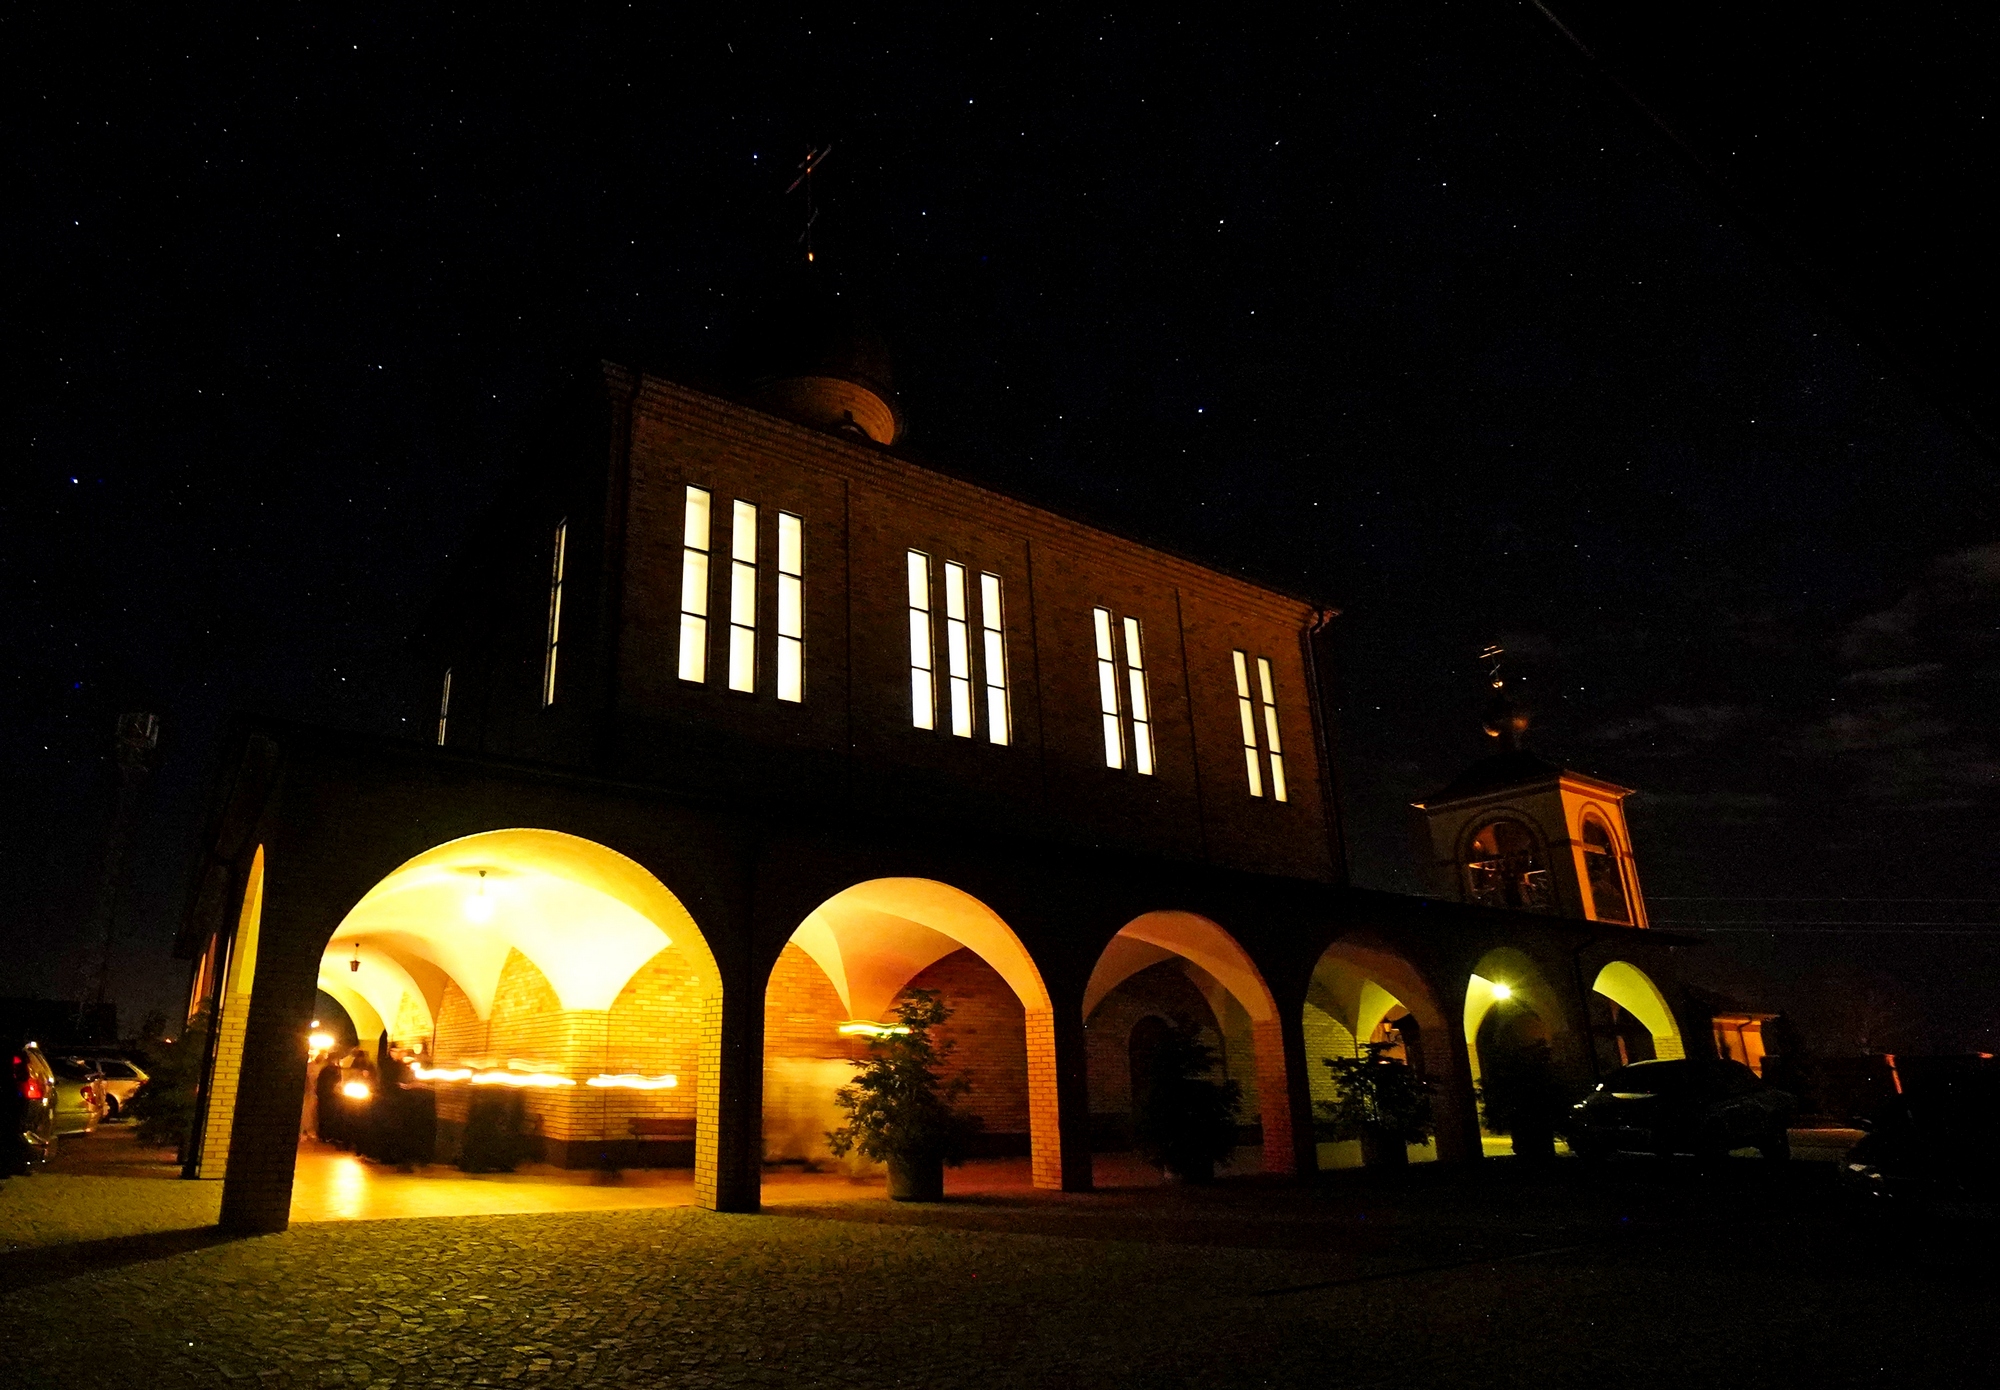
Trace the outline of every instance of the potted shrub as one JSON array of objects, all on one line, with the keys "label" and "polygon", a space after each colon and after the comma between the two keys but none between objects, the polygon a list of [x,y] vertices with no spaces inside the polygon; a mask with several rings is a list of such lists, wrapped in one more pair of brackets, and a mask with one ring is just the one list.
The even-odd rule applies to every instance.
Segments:
[{"label": "potted shrub", "polygon": [[1333,1076],[1334,1098],[1315,1105],[1333,1141],[1360,1140],[1365,1167],[1401,1166],[1407,1163],[1407,1144],[1428,1144],[1435,1130],[1428,1088],[1405,1063],[1385,1055],[1389,1043],[1368,1043],[1360,1057],[1322,1059]]},{"label": "potted shrub", "polygon": [[943,1199],[943,1168],[961,1163],[980,1121],[955,1104],[971,1087],[964,1075],[945,1078],[942,1073],[956,1044],[933,1038],[933,1030],[950,1018],[951,1011],[939,991],[910,990],[892,1012],[896,1021],[891,1030],[868,1039],[868,1058],[857,1063],[853,1081],[836,1092],[835,1101],[850,1119],[826,1137],[836,1158],[855,1151],[888,1165],[889,1197],[901,1201],[938,1201]]},{"label": "potted shrub", "polygon": [[1216,1163],[1226,1158],[1236,1145],[1241,1088],[1235,1080],[1214,1080],[1220,1059],[1190,1023],[1182,1022],[1162,1033],[1138,1081],[1134,1101],[1134,1136],[1142,1153],[1165,1173],[1184,1182],[1198,1184],[1213,1181]]},{"label": "potted shrub", "polygon": [[1533,1159],[1553,1158],[1556,1129],[1568,1110],[1569,1097],[1556,1075],[1548,1042],[1533,1040],[1499,1051],[1483,1066],[1483,1076],[1477,1088],[1487,1130],[1497,1134],[1508,1134],[1515,1156]]}]

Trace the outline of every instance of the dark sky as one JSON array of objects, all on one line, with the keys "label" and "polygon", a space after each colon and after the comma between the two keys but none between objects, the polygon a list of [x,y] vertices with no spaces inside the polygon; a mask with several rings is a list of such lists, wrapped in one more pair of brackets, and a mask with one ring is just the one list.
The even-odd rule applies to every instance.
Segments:
[{"label": "dark sky", "polygon": [[610,356],[669,372],[702,373],[793,257],[799,207],[782,190],[809,145],[835,143],[821,183],[821,261],[883,324],[914,449],[977,479],[1343,607],[1343,772],[1357,881],[1414,889],[1405,805],[1480,755],[1478,649],[1504,641],[1546,755],[1641,789],[1630,808],[1655,923],[1708,922],[1693,973],[1799,1014],[1824,1048],[2000,1046],[2000,575],[1991,213],[1994,22],[1915,9],[1801,30],[1791,7],[1551,2],[1597,59],[1586,59],[1532,5],[1493,3],[1322,7],[1286,27],[1073,12],[689,22],[687,7],[582,8],[527,25],[360,6],[288,8],[269,26],[12,10],[0,23],[7,65],[4,593],[0,929],[16,992],[83,989],[111,793],[110,732],[119,709],[156,709],[168,731],[133,848],[115,990],[127,1014],[178,1001],[185,975],[166,959],[220,721],[240,707],[405,733],[424,720],[433,673],[411,670],[406,634],[512,462],[521,424],[556,378]]}]

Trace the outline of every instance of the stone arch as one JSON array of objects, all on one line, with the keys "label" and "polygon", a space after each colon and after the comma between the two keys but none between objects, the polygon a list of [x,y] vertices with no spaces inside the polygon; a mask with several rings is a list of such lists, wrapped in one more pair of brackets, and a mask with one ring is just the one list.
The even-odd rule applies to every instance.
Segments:
[{"label": "stone arch", "polygon": [[[1464,1158],[1459,1136],[1467,1123],[1452,1043],[1451,1020],[1425,976],[1403,955],[1369,936],[1350,936],[1332,942],[1316,960],[1303,1007],[1309,1092],[1315,1102],[1332,1099],[1331,1073],[1323,1062],[1330,1057],[1358,1055],[1363,1045],[1377,1037],[1397,1045],[1394,1050],[1431,1085],[1439,1135],[1434,1151],[1417,1151],[1414,1157]],[[1324,1144],[1315,1146],[1322,1167],[1345,1167],[1360,1162],[1358,1142]]]},{"label": "stone arch", "polygon": [[[350,998],[362,1003],[377,1027],[396,1035],[420,1025],[435,1052],[447,1021],[485,1027],[485,1047],[460,1026],[458,1051],[485,1054],[501,1022],[493,1015],[503,983],[525,979],[543,1001],[536,1017],[547,1040],[531,1050],[545,1074],[562,1077],[561,1097],[590,1112],[591,1134],[573,1142],[607,1151],[636,1143],[628,1110],[687,1109],[681,1141],[691,1132],[697,1201],[714,1206],[717,1186],[722,978],[707,940],[681,900],[644,866],[598,841],[544,828],[508,828],[475,833],[437,845],[404,861],[367,889],[336,925],[320,955],[317,985],[354,1013]],[[614,1056],[613,1028],[626,993],[648,968],[669,960],[693,982],[678,1012],[647,1023],[693,1062],[691,1077],[674,1074],[673,1086],[646,1090],[621,1085],[640,1073],[622,1058],[657,1041],[628,1039]],[[449,1070],[511,1069],[514,1060],[496,1053],[476,1063],[440,1053]]]},{"label": "stone arch", "polygon": [[[1059,1133],[1053,1005],[1040,970],[1014,930],[985,902],[949,884],[928,878],[888,877],[859,882],[830,896],[804,916],[765,982],[767,1090],[772,1084],[774,1010],[780,1006],[774,991],[795,987],[828,988],[846,1022],[882,1022],[899,994],[928,971],[964,950],[999,978],[1021,1010],[1026,1076],[1026,1113],[1031,1177],[1036,1187],[1060,1189],[1062,1182],[1061,1138]],[[825,1076],[801,1076],[793,1098],[766,1096],[766,1123],[787,1106],[796,1108],[839,1079],[843,1052],[823,1038],[819,1056]],[[814,1015],[805,1025],[810,1031],[825,1033],[827,1020]]]},{"label": "stone arch", "polygon": [[[1211,919],[1185,911],[1150,911],[1130,921],[1113,937],[1099,957],[1084,991],[1083,1016],[1087,1022],[1107,995],[1139,972],[1176,956],[1192,964],[1247,1015],[1263,1139],[1263,1165],[1267,1172],[1290,1173],[1297,1169],[1293,1145],[1291,1104],[1279,1016],[1272,992],[1254,963],[1235,938]],[[1225,1010],[1215,1009],[1219,1022]]]},{"label": "stone arch", "polygon": [[1620,960],[1610,962],[1600,970],[1592,986],[1593,993],[1609,1000],[1633,1016],[1652,1036],[1654,1058],[1678,1059],[1687,1055],[1680,1029],[1664,996],[1648,975],[1633,963]]}]

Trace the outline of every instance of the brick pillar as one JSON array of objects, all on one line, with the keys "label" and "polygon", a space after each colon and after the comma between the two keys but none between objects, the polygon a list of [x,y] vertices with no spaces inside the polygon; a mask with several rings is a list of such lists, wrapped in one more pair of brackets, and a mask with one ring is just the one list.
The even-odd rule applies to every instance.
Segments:
[{"label": "brick pillar", "polygon": [[1252,1021],[1252,1036],[1263,1137],[1263,1167],[1267,1173],[1294,1175],[1300,1170],[1294,1122],[1294,1109],[1285,1054],[1285,1042],[1280,1020],[1274,1018]]},{"label": "brick pillar", "polygon": [[[240,1078],[230,1111],[231,1119],[219,1225],[237,1234],[284,1231],[288,1223],[307,1067],[305,1037],[311,1017],[321,944],[329,933],[306,913],[284,911],[285,904],[275,892],[265,902],[240,1052]],[[219,1087],[211,1105],[222,1106]]]},{"label": "brick pillar", "polygon": [[696,1203],[704,1208],[727,1212],[754,1212],[760,1209],[762,1141],[762,996],[744,988],[712,995],[704,1002],[700,1039],[700,1091],[697,1096]]},{"label": "brick pillar", "polygon": [[1025,1027],[1032,1182],[1036,1188],[1059,1190],[1064,1188],[1064,1149],[1062,1133],[1058,1057],[1054,1012],[1049,1009],[1028,1009],[1023,1017]]},{"label": "brick pillar", "polygon": [[[1445,1163],[1470,1162],[1484,1158],[1476,1103],[1473,1091],[1468,1048],[1462,1023],[1450,1021],[1440,1028],[1422,1028],[1421,1039],[1433,1106],[1438,1160]],[[1462,1004],[1455,1018],[1463,1017]]]}]

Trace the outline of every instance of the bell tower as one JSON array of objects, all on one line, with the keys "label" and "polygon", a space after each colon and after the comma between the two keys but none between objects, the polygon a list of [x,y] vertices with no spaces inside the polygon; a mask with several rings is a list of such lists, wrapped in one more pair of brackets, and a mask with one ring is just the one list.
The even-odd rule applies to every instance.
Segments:
[{"label": "bell tower", "polygon": [[1482,728],[1500,749],[1468,768],[1444,788],[1413,804],[1430,893],[1446,900],[1643,927],[1648,923],[1622,803],[1633,790],[1553,763],[1524,748],[1531,713],[1509,696],[1500,668],[1502,649],[1490,646],[1484,654],[1491,693]]}]

